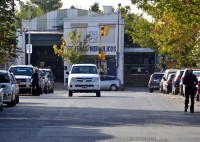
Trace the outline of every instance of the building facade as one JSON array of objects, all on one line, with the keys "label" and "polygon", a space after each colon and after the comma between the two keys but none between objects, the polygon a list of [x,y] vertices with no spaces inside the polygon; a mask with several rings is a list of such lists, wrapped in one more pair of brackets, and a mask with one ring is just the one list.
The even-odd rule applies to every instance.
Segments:
[{"label": "building facade", "polygon": [[[76,29],[77,30],[82,32],[81,40],[82,39],[87,35],[91,36],[90,37],[88,43],[89,44],[89,48],[87,52],[86,53],[87,57],[87,61],[84,63],[92,63],[97,64],[97,65],[103,74],[112,75],[116,76],[120,79],[122,84],[123,84],[123,77],[124,53],[124,20],[118,17],[120,13],[116,12],[112,12],[112,7],[104,7],[104,14],[101,15],[83,16],[76,17],[64,20],[64,37],[66,38],[67,44],[69,44],[69,40],[68,33],[71,32]],[[100,36],[101,29],[100,29],[103,25],[104,29],[105,27],[109,27],[109,31],[107,36]],[[105,53],[105,59],[100,61],[98,58],[99,49]],[[71,66],[68,62],[64,62],[65,69],[65,73],[69,71]],[[64,84],[67,85],[68,75],[64,73]]]},{"label": "building facade", "polygon": [[[50,12],[41,16],[35,18],[29,21],[24,19],[22,22],[22,30],[17,32],[18,38],[18,47],[21,48],[22,53],[20,54],[18,59],[16,59],[15,64],[28,64],[30,56],[30,62],[33,66],[42,67],[51,67],[56,78],[56,81],[63,82],[65,87],[67,83],[67,77],[66,72],[70,70],[71,64],[67,62],[65,62],[59,57],[54,54],[53,48],[53,44],[60,45],[60,40],[63,34],[68,42],[68,33],[74,30],[82,31],[82,40],[87,33],[91,36],[88,42],[89,46],[89,49],[86,53],[87,59],[88,60],[84,62],[97,64],[99,66],[100,62],[104,70],[104,74],[115,75],[119,77],[123,85],[123,71],[124,59],[123,55],[124,51],[124,21],[118,12],[112,12],[112,7],[108,6],[104,6],[104,14],[98,14],[87,10],[75,9],[73,6],[69,9],[64,9]],[[110,30],[108,36],[102,36],[101,41],[100,40],[100,30],[99,30],[101,26],[109,26]],[[99,61],[98,56],[99,49],[105,52],[105,60]],[[29,48],[28,42],[32,45],[32,53],[27,53],[27,49]]]}]

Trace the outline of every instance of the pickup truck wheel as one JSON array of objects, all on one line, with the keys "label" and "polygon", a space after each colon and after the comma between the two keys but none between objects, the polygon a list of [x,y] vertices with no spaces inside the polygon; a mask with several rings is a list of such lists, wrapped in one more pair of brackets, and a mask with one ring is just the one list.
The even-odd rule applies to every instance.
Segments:
[{"label": "pickup truck wheel", "polygon": [[101,93],[99,89],[96,93],[96,96],[99,97],[101,96]]},{"label": "pickup truck wheel", "polygon": [[72,89],[71,91],[70,89],[68,93],[69,97],[72,97],[73,95]]}]

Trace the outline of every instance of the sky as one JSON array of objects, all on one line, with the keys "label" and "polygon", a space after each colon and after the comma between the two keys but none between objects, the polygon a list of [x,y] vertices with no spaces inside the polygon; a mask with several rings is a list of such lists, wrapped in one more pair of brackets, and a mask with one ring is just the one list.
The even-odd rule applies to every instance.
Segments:
[{"label": "sky", "polygon": [[[74,6],[78,8],[83,9],[89,10],[90,6],[94,4],[96,2],[98,2],[100,7],[100,10],[104,10],[103,9],[104,4],[106,6],[113,6],[116,10],[118,7],[118,3],[121,3],[121,7],[122,5],[123,7],[129,5],[127,6],[131,6],[131,12],[138,13],[139,13],[139,10],[136,8],[137,7],[131,4],[131,0],[62,0],[63,4],[62,10],[63,9],[68,9],[72,6]],[[26,0],[20,0],[23,1],[28,1]]]}]

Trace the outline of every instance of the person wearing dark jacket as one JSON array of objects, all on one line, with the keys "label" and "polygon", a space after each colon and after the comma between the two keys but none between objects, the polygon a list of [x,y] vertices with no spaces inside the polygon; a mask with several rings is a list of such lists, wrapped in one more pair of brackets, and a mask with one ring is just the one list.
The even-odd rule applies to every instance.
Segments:
[{"label": "person wearing dark jacket", "polygon": [[191,69],[187,72],[189,73],[184,77],[183,82],[183,83],[185,86],[185,112],[187,112],[189,101],[189,96],[191,99],[190,112],[193,113],[194,111],[194,98],[196,91],[196,86],[198,82],[198,81],[195,75],[194,75],[192,70]]},{"label": "person wearing dark jacket", "polygon": [[[32,95],[36,95],[39,96],[39,78],[38,69],[35,69],[35,71],[32,75]],[[35,92],[35,90],[36,90],[36,91]]]}]

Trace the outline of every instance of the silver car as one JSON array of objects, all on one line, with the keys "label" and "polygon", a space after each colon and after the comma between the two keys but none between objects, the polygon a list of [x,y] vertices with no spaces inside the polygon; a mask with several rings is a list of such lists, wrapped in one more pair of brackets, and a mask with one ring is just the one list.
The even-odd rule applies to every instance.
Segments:
[{"label": "silver car", "polygon": [[101,82],[100,89],[103,90],[107,90],[116,91],[120,89],[121,89],[121,83],[120,79],[119,79],[115,76],[106,75],[102,75],[100,76]]},{"label": "silver car", "polygon": [[16,105],[16,100],[17,98],[16,93],[17,95],[16,90],[17,90],[16,87],[17,87],[9,71],[1,70],[0,71],[0,84],[2,89],[3,87],[3,95],[4,93],[3,99],[3,103],[9,105],[7,106],[12,106]]}]

